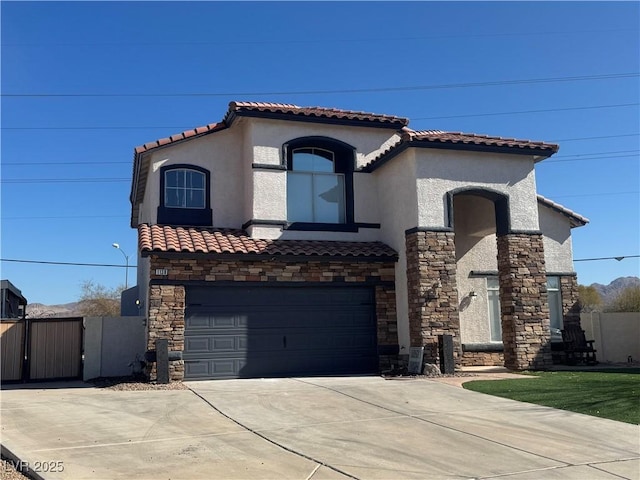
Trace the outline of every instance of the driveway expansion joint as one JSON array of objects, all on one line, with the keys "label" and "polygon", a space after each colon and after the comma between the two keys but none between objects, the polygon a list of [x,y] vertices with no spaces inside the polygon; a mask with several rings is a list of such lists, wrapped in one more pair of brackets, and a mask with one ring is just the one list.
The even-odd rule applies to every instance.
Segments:
[{"label": "driveway expansion joint", "polygon": [[294,380],[306,384],[311,385],[331,391],[363,403],[409,418],[411,418],[443,428],[486,441],[511,449],[542,458],[562,464],[556,467],[570,466],[572,465],[564,461],[543,455],[510,445],[469,432],[441,424],[435,421],[429,420],[418,415],[407,414],[399,411],[358,398],[336,389],[295,378]]},{"label": "driveway expansion joint", "polygon": [[311,479],[318,469],[323,466],[349,478],[356,480],[361,480],[356,477],[335,467],[303,453],[292,449],[277,442],[256,430],[250,428],[222,411],[201,395],[189,387],[189,389],[192,393],[203,401],[217,412],[237,425],[249,432],[282,449],[288,452],[310,461],[315,462],[317,466],[312,473],[308,476],[306,480]]}]

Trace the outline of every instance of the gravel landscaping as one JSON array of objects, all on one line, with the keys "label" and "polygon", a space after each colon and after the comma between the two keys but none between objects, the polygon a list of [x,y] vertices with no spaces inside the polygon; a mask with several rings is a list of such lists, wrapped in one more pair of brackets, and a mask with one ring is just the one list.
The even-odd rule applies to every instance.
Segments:
[{"label": "gravel landscaping", "polygon": [[98,388],[104,388],[109,390],[124,391],[137,391],[160,390],[188,390],[188,387],[181,382],[173,382],[166,384],[158,384],[154,382],[150,382],[146,381],[145,377],[141,375],[134,375],[136,376],[114,377],[101,377],[88,380],[88,382]]},{"label": "gravel landscaping", "polygon": [[0,475],[0,479],[5,480],[29,480],[29,478],[18,471],[16,469],[11,462],[7,460],[3,457],[1,461]]}]

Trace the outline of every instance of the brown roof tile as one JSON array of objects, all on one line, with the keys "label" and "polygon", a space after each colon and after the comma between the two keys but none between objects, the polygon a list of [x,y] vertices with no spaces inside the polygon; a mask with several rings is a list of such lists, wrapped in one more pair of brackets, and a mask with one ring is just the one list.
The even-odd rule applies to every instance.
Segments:
[{"label": "brown roof tile", "polygon": [[139,247],[142,252],[175,252],[225,254],[289,255],[315,256],[364,257],[397,258],[397,253],[383,242],[355,242],[255,239],[248,237],[244,231],[228,229],[224,230],[195,227],[177,227],[157,225],[142,224],[138,226],[139,240]]},{"label": "brown roof tile", "polygon": [[507,147],[525,149],[536,149],[545,150],[554,153],[558,150],[559,146],[555,144],[546,143],[541,141],[535,141],[491,136],[458,132],[448,132],[436,130],[416,131],[405,129],[403,132],[403,140],[414,141],[422,141],[457,144],[455,143]]},{"label": "brown roof tile", "polygon": [[189,130],[167,137],[139,146],[134,149],[135,154],[140,154],[152,149],[155,148],[200,135],[223,129],[228,126],[222,122],[214,123]]},{"label": "brown roof tile", "polygon": [[449,132],[438,130],[415,131],[407,127],[403,127],[401,135],[401,140],[387,149],[366,165],[363,169],[367,171],[373,170],[412,144],[427,144],[436,148],[440,145],[445,148],[480,150],[498,150],[507,153],[524,153],[549,157],[558,151],[560,147],[556,144],[527,140],[458,132]]},{"label": "brown roof tile", "polygon": [[399,129],[405,126],[409,123],[409,119],[401,117],[390,115],[322,107],[302,107],[292,104],[257,102],[234,102],[229,103],[229,109],[225,117],[225,121],[229,123],[233,120],[234,115],[241,115],[247,112],[258,114],[277,114],[285,116],[315,118],[319,120],[340,120],[358,122],[363,123],[380,124]]}]

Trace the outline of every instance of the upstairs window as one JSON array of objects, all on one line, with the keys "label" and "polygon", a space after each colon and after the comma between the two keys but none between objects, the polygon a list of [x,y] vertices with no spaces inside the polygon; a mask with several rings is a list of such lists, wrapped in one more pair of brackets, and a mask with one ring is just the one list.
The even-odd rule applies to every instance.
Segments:
[{"label": "upstairs window", "polygon": [[158,224],[189,226],[212,226],[212,212],[210,202],[210,171],[197,166],[184,164],[161,167],[160,176],[160,199],[158,205],[157,220]]},{"label": "upstairs window", "polygon": [[335,163],[335,153],[326,149],[312,147],[308,148],[297,148],[292,151],[291,167],[287,179],[287,200],[288,222],[335,223],[345,223],[345,177],[343,173],[336,172]]},{"label": "upstairs window", "polygon": [[283,146],[287,169],[287,221],[291,224],[291,228],[305,230],[351,231],[354,224],[354,204],[353,175],[355,160],[355,149],[343,142],[325,137],[303,137],[291,141]]},{"label": "upstairs window", "polygon": [[205,195],[206,191],[206,178],[204,173],[190,169],[173,169],[164,172],[164,207],[171,208],[204,209],[206,205]]}]

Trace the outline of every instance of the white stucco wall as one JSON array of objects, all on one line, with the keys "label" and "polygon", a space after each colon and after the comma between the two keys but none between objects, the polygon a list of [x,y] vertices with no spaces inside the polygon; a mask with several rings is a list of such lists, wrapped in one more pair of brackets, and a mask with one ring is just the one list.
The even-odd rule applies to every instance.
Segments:
[{"label": "white stucco wall", "polygon": [[418,210],[416,192],[416,165],[414,153],[411,149],[403,153],[392,161],[387,163],[371,174],[376,178],[381,227],[380,232],[380,240],[395,249],[399,253],[399,258],[395,268],[396,278],[396,296],[398,327],[398,337],[400,348],[400,354],[408,354],[409,340],[408,299],[406,267],[407,269],[405,231],[416,226],[418,221]]},{"label": "white stucco wall", "polygon": [[253,147],[255,158],[254,163],[276,164],[282,164],[282,146],[287,142],[297,138],[308,136],[323,136],[342,141],[352,146],[357,150],[356,159],[356,167],[362,166],[376,156],[390,144],[397,142],[399,138],[393,129],[358,127],[307,122],[302,122],[256,118],[247,118],[242,121],[251,124],[247,141]]},{"label": "white stucco wall", "polygon": [[545,257],[546,271],[553,273],[562,273],[574,271],[572,252],[571,230],[569,220],[567,217],[546,206],[539,204],[538,211],[539,209],[540,228],[543,233],[543,241]]},{"label": "white stucco wall", "polygon": [[425,227],[441,227],[446,226],[445,193],[458,188],[487,188],[509,195],[511,229],[517,230],[538,230],[538,214],[533,156],[454,151],[420,148],[415,150],[417,162],[417,181],[419,212],[419,225]]},{"label": "white stucco wall", "polygon": [[206,169],[210,172],[211,186],[210,196],[214,227],[238,228],[242,225],[244,216],[242,211],[244,190],[243,179],[243,168],[241,154],[241,143],[242,135],[240,129],[228,129],[156,150],[151,153],[151,162],[146,184],[144,200],[140,207],[140,223],[157,223],[157,209],[160,199],[160,167],[178,164],[186,164],[198,166]]}]

